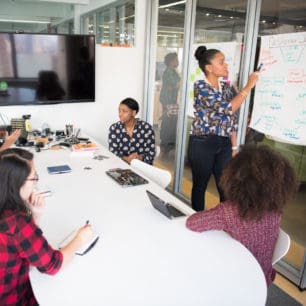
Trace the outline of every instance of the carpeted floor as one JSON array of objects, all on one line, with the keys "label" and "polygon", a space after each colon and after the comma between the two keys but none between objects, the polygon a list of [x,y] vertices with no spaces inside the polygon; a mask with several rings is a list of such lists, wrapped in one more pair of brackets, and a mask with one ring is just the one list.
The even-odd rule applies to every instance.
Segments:
[{"label": "carpeted floor", "polygon": [[268,290],[268,294],[266,306],[304,306],[290,296],[288,294],[278,287],[276,285],[272,284]]}]

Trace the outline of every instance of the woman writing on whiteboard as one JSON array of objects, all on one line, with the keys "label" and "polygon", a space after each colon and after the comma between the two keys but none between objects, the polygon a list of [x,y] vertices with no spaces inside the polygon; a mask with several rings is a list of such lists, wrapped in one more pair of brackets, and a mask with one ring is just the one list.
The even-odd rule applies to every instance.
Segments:
[{"label": "woman writing on whiteboard", "polygon": [[79,229],[74,239],[60,250],[56,250],[52,248],[44,237],[41,230],[37,224],[43,210],[44,204],[44,196],[39,194],[35,193],[34,188],[38,180],[33,161],[33,153],[19,148],[6,149],[0,153],[0,276],[0,297],[1,305],[38,305],[32,290],[29,278],[29,270],[30,266],[35,266],[39,271],[49,274],[55,274],[72,259],[76,251],[84,245],[91,238],[92,234],[91,226],[87,224]]},{"label": "woman writing on whiteboard", "polygon": [[255,72],[250,75],[247,83],[244,88],[237,93],[234,87],[230,86],[226,83],[218,80],[219,78],[228,76],[228,67],[223,53],[215,49],[208,49],[204,46],[199,46],[194,54],[204,75],[202,80],[194,82],[194,118],[192,123],[189,144],[188,158],[191,166],[193,183],[192,192],[192,208],[199,212],[205,208],[205,193],[211,174],[214,175],[221,202],[225,199],[219,183],[220,177],[225,166],[232,156],[233,151],[237,150],[237,147],[231,145],[231,137],[234,138],[237,128],[237,111],[240,107],[251,90],[255,85],[258,79],[258,73]]}]

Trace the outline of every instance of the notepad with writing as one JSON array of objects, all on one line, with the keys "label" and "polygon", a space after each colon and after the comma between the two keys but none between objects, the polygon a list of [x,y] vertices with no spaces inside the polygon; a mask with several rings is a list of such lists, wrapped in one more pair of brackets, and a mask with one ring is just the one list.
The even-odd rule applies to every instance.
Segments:
[{"label": "notepad with writing", "polygon": [[[92,238],[89,242],[85,244],[85,245],[75,252],[76,255],[84,255],[92,249],[98,241],[99,240],[99,236],[98,234],[94,234]],[[67,245],[75,236],[77,233],[78,229],[75,229],[70,233],[60,242],[58,246],[59,248],[60,249]]]}]

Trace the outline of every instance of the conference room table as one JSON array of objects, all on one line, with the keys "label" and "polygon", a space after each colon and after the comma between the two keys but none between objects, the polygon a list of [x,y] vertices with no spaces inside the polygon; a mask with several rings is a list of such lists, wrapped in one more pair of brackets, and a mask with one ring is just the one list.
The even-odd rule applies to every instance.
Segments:
[{"label": "conference room table", "polygon": [[[95,153],[71,152],[68,148],[57,151],[45,150],[35,154],[35,165],[40,179],[38,184],[39,188],[51,188],[52,195],[46,198],[46,206],[39,225],[52,247],[57,248],[62,240],[74,230],[82,226],[89,220],[95,233],[100,235],[98,242],[88,253],[82,256],[76,255],[72,262],[53,276],[41,273],[35,268],[30,268],[30,278],[35,296],[41,306],[75,306],[79,305],[100,306],[160,306],[227,305],[256,306],[265,305],[267,291],[265,279],[261,267],[249,251],[241,244],[222,231],[212,231],[201,233],[192,232],[185,227],[186,217],[169,219],[153,208],[145,191],[149,190],[182,210],[188,215],[194,212],[191,208],[173,195],[150,180],[148,184],[124,188],[107,176],[105,171],[115,167],[130,168],[127,164],[99,144],[99,151]],[[69,173],[48,175],[47,167],[68,164],[73,170]]]}]

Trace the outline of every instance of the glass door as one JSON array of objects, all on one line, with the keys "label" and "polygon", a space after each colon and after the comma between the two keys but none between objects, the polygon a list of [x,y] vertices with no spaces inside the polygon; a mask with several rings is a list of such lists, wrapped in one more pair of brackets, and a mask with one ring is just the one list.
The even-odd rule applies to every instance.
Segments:
[{"label": "glass door", "polygon": [[[175,159],[175,153],[177,133],[177,127],[179,108],[181,81],[181,77],[183,53],[184,37],[185,13],[185,1],[178,1],[160,0],[158,4],[157,23],[157,29],[155,63],[154,101],[153,112],[153,124],[156,137],[156,144],[160,147],[160,152],[155,161],[155,165],[168,169],[174,177]],[[173,185],[173,179],[171,184]]]}]

